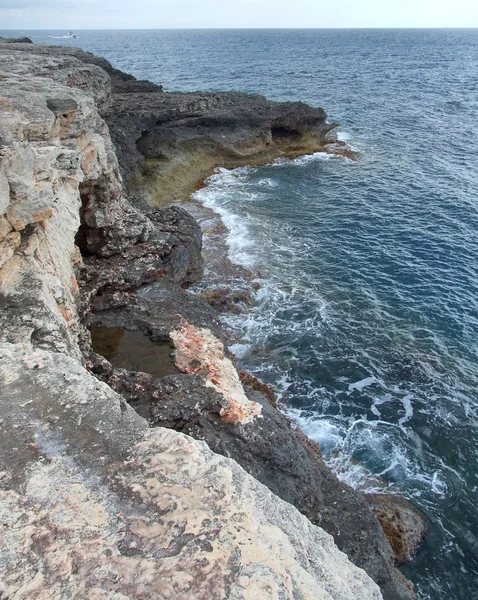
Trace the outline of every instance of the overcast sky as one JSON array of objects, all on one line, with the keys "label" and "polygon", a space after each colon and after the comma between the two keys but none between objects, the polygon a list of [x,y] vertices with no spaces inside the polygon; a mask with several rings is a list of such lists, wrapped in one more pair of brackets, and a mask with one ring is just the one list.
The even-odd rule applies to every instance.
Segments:
[{"label": "overcast sky", "polygon": [[0,0],[0,29],[55,29],[174,28],[221,28],[310,27],[314,28],[331,27],[478,27],[478,0],[201,0]]}]

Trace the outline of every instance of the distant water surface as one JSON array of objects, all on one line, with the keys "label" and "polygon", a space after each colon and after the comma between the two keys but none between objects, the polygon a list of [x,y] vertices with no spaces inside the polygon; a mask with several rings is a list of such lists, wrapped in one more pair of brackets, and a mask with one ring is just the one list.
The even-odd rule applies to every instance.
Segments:
[{"label": "distant water surface", "polygon": [[413,500],[432,520],[425,547],[403,571],[414,583],[422,600],[478,600],[478,212],[478,31],[474,30],[200,30],[196,31],[77,31],[78,39],[47,39],[67,32],[23,32],[39,42],[79,46],[108,58],[116,67],[164,85],[167,90],[239,90],[261,93],[278,100],[302,100],[324,107],[334,121],[341,123],[340,134],[362,153],[359,163],[319,155],[262,167],[217,173],[197,197],[220,213],[230,228],[229,241],[232,259],[265,273],[256,306],[249,315],[228,317],[228,321],[244,334],[242,343],[233,348],[244,366],[281,390],[293,416],[311,437],[319,442],[338,476],[357,487],[370,484],[371,474],[379,476],[383,484]]}]

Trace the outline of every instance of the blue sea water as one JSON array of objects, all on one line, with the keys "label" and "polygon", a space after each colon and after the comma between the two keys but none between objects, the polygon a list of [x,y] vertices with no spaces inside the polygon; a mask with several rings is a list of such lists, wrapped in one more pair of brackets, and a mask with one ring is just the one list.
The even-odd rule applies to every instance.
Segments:
[{"label": "blue sea water", "polygon": [[319,154],[257,168],[243,168],[214,175],[197,198],[224,215],[231,227],[228,238],[232,259],[263,273],[256,305],[249,314],[227,318],[242,334],[242,341],[233,348],[244,366],[281,390],[287,409],[309,436],[320,443],[329,463],[341,478],[357,487],[372,486],[404,494],[424,510],[431,522],[427,538],[417,557],[403,569],[423,600],[477,600],[478,596],[478,237],[478,30],[202,30],[190,31],[79,31],[77,39],[47,39],[64,32],[24,32],[38,42],[79,46],[108,58],[116,67],[164,85],[167,90],[238,90],[261,93],[278,100],[303,100],[325,108],[331,120],[340,123],[339,134],[360,152],[359,162]]}]

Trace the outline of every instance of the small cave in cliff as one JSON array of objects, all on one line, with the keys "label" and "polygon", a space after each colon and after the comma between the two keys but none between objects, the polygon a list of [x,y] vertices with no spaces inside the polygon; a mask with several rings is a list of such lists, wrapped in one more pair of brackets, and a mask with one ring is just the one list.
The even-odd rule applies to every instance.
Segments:
[{"label": "small cave in cliff", "polygon": [[85,212],[87,204],[89,199],[87,195],[84,190],[83,184],[80,184],[80,191],[81,205],[79,213],[80,219],[80,225],[77,232],[75,236],[75,244],[79,249],[83,257],[87,257],[92,255],[88,248],[88,229],[89,229],[85,223]]},{"label": "small cave in cliff", "polygon": [[286,141],[291,141],[299,139],[301,135],[298,131],[291,129],[283,127],[272,127],[271,130],[271,135],[273,140],[279,142]]},{"label": "small cave in cliff", "polygon": [[136,140],[136,146],[139,152],[143,155],[146,160],[168,161],[169,159],[165,154],[159,151],[155,144],[154,138],[148,130],[143,130],[141,137]]}]

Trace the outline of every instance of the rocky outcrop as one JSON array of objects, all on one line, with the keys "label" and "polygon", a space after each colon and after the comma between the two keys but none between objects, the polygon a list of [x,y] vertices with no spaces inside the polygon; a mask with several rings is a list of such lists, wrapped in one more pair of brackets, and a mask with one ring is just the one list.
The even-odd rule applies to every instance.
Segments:
[{"label": "rocky outcrop", "polygon": [[117,151],[120,164],[131,194],[155,206],[187,198],[215,168],[221,166],[229,168],[253,164],[264,164],[284,155],[290,157],[327,149],[327,144],[335,140],[327,135],[336,125],[326,123],[326,115],[322,108],[314,108],[302,103],[274,103],[262,97],[235,92],[217,93],[154,93],[114,94],[112,105],[105,114]]},{"label": "rocky outcrop", "polygon": [[422,511],[399,496],[386,494],[367,494],[366,498],[375,512],[393,552],[393,559],[395,564],[400,566],[411,560],[424,539],[428,524],[428,520]]},{"label": "rocky outcrop", "polygon": [[0,37],[0,42],[7,43],[27,43],[32,44],[33,42],[29,37],[11,38],[4,38]]},{"label": "rocky outcrop", "polygon": [[[119,289],[122,274],[127,281],[123,287],[134,287],[168,272],[177,283],[199,279],[202,268],[200,230],[184,211],[172,208],[160,218],[152,213],[150,218],[132,206],[124,195],[116,157],[107,128],[97,109],[108,103],[111,93],[108,75],[99,67],[81,62],[75,58],[22,51],[31,46],[8,44],[1,53],[0,102],[2,113],[0,125],[1,160],[0,183],[0,289],[2,310],[0,315],[4,339],[14,342],[31,341],[79,356],[78,337],[81,332],[78,311],[79,296],[76,273],[82,262],[81,252],[86,257],[94,256],[99,264],[104,256],[122,256],[124,270],[109,281]],[[105,286],[98,266],[95,284],[98,294]],[[135,280],[129,267],[135,260],[141,273]],[[179,228],[179,221],[188,225]]]},{"label": "rocky outcrop", "polygon": [[[189,213],[176,206],[154,210],[124,193],[121,168],[136,194],[144,188],[156,203],[156,185],[162,185],[164,199],[184,175],[182,194],[220,160],[227,164],[247,163],[324,147],[327,126],[324,111],[299,104],[280,104],[240,94],[166,94],[158,87],[118,73],[105,61],[78,50],[0,43],[0,305],[1,451],[7,468],[0,478],[9,533],[1,551],[0,569],[10,596],[18,598],[82,597],[257,598],[380,598],[380,592],[364,572],[353,566],[318,525],[332,533],[337,544],[378,582],[386,600],[414,598],[406,583],[391,564],[391,552],[364,497],[343,485],[328,471],[317,448],[259,393],[243,385],[223,344],[228,340],[212,307],[181,288],[202,276],[201,234]],[[176,344],[176,363],[184,373],[160,377],[116,368],[92,350],[86,323],[137,330],[154,339]]]}]

